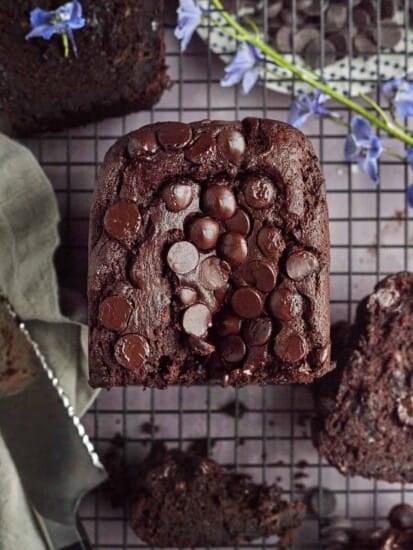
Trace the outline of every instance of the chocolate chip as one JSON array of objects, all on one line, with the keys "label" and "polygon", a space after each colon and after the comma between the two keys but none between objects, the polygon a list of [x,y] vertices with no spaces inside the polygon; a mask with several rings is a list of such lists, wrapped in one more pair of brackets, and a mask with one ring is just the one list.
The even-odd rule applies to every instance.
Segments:
[{"label": "chocolate chip", "polygon": [[237,334],[241,331],[242,319],[233,313],[231,312],[223,312],[219,314],[214,322],[214,326],[216,333],[220,336],[225,336],[231,334]]},{"label": "chocolate chip", "polygon": [[247,241],[241,234],[232,231],[222,235],[218,242],[217,251],[232,266],[240,265],[245,261],[248,251]]},{"label": "chocolate chip", "polygon": [[115,345],[115,357],[118,363],[125,368],[130,369],[137,369],[142,366],[146,358],[149,354],[149,345],[146,339],[140,335],[131,333],[123,336],[118,339]]},{"label": "chocolate chip", "polygon": [[127,299],[121,296],[109,296],[100,304],[99,311],[99,320],[102,325],[109,330],[114,331],[122,331],[126,326],[132,310],[132,308]]},{"label": "chocolate chip", "polygon": [[397,0],[381,0],[380,6],[381,10],[380,17],[382,19],[391,19],[395,16],[397,9],[397,4],[398,4]]},{"label": "chocolate chip", "polygon": [[319,270],[319,264],[318,260],[315,255],[311,252],[304,250],[300,250],[291,253],[288,257],[286,263],[286,270],[288,275],[292,280],[296,281],[300,281],[307,277],[313,273]]},{"label": "chocolate chip", "polygon": [[292,31],[290,26],[282,26],[277,32],[275,40],[276,49],[281,53],[287,53],[291,52],[292,40]]},{"label": "chocolate chip", "polygon": [[256,289],[249,287],[245,287],[236,290],[232,296],[231,301],[231,305],[234,311],[243,318],[253,318],[257,317],[261,314],[263,307],[263,301],[261,295]]},{"label": "chocolate chip", "polygon": [[290,320],[301,316],[303,307],[302,297],[298,293],[292,292],[290,289],[281,287],[274,290],[269,297],[268,306],[270,311],[273,316],[282,321],[290,321]]},{"label": "chocolate chip", "polygon": [[200,281],[203,287],[209,290],[217,290],[223,288],[227,283],[231,270],[230,266],[224,261],[215,256],[210,256],[201,262],[200,271]]},{"label": "chocolate chip", "polygon": [[413,426],[413,396],[406,396],[399,400],[397,408],[397,413],[400,421],[404,424],[408,426]]},{"label": "chocolate chip", "polygon": [[239,131],[232,128],[226,128],[221,131],[217,139],[217,146],[220,153],[232,163],[236,165],[240,164],[246,146],[244,137]]},{"label": "chocolate chip", "polygon": [[132,158],[141,154],[148,153],[152,154],[156,152],[158,145],[155,134],[153,131],[148,128],[144,128],[135,133],[128,141],[127,148],[128,153]]},{"label": "chocolate chip", "polygon": [[260,346],[265,345],[268,341],[271,335],[272,329],[272,325],[271,320],[267,317],[263,317],[265,318],[251,319],[246,321],[243,327],[243,334],[246,341],[248,345],[253,346]]},{"label": "chocolate chip", "polygon": [[258,289],[263,292],[269,292],[275,287],[277,274],[274,268],[265,260],[257,260],[249,263],[246,270],[247,282],[255,285]]},{"label": "chocolate chip", "polygon": [[182,148],[186,146],[190,141],[192,137],[192,131],[190,125],[180,122],[168,122],[162,124],[158,130],[157,134],[160,144],[167,150]]},{"label": "chocolate chip", "polygon": [[197,299],[197,294],[196,290],[190,287],[181,287],[178,292],[180,300],[182,304],[187,306],[191,305],[195,303]]},{"label": "chocolate chip", "polygon": [[183,328],[186,333],[197,337],[201,337],[205,335],[211,322],[212,317],[209,309],[203,304],[198,303],[189,307],[183,314],[182,323]]},{"label": "chocolate chip", "polygon": [[215,141],[212,135],[208,133],[202,133],[196,140],[192,145],[185,150],[185,157],[190,161],[196,164],[201,164],[209,158],[213,153],[215,145]]},{"label": "chocolate chip", "polygon": [[312,515],[318,518],[326,518],[334,515],[337,505],[336,497],[331,490],[321,487],[315,487],[308,490],[305,496],[305,501],[308,505],[308,509]]},{"label": "chocolate chip", "polygon": [[366,29],[371,23],[371,20],[369,15],[364,9],[360,8],[357,8],[352,11],[353,23],[356,27],[360,28],[362,31]]},{"label": "chocolate chip", "polygon": [[307,351],[307,346],[304,337],[292,330],[288,329],[282,329],[275,340],[274,352],[284,361],[291,362],[296,362],[303,358]]},{"label": "chocolate chip", "polygon": [[306,27],[298,31],[294,36],[293,43],[295,47],[295,51],[301,54],[305,49],[308,44],[313,40],[318,41],[319,44],[320,38],[320,33],[318,29],[310,28]]},{"label": "chocolate chip", "polygon": [[218,239],[220,230],[218,222],[209,217],[203,217],[199,218],[195,218],[191,223],[189,227],[189,239],[201,250],[208,250],[215,247]]},{"label": "chocolate chip", "polygon": [[109,235],[115,239],[120,241],[128,247],[132,246],[141,223],[141,219],[138,207],[135,203],[129,201],[121,200],[109,206],[104,217],[104,228]]},{"label": "chocolate chip", "polygon": [[392,527],[396,529],[406,530],[407,529],[413,529],[413,507],[406,503],[402,503],[397,505],[392,508],[389,514],[389,522]]},{"label": "chocolate chip", "polygon": [[211,216],[219,220],[226,220],[232,217],[236,210],[237,204],[233,191],[224,185],[212,184],[206,190],[202,198],[202,207],[205,212]]},{"label": "chocolate chip", "polygon": [[334,46],[339,57],[344,57],[347,53],[349,49],[349,40],[348,35],[346,31],[343,31],[335,33],[329,35],[329,40]]},{"label": "chocolate chip", "polygon": [[401,38],[401,30],[399,25],[395,21],[383,20],[381,30],[381,47],[386,48],[392,48],[396,46],[400,42]]},{"label": "chocolate chip", "polygon": [[326,31],[330,32],[339,30],[345,27],[347,23],[347,6],[343,4],[331,4],[328,8],[326,14],[325,21]]},{"label": "chocolate chip", "polygon": [[281,232],[277,228],[273,227],[263,227],[259,232],[257,238],[257,242],[258,246],[263,254],[268,257],[273,258],[278,258],[284,249],[285,245]]},{"label": "chocolate chip", "polygon": [[188,341],[191,347],[193,352],[198,355],[205,356],[211,355],[215,350],[215,346],[198,337],[190,335],[188,338]]},{"label": "chocolate chip", "polygon": [[193,190],[191,185],[186,184],[174,183],[170,183],[162,192],[162,196],[168,210],[174,212],[178,212],[183,210],[187,208],[192,201],[193,195]]},{"label": "chocolate chip", "polygon": [[198,251],[194,245],[187,241],[181,241],[172,245],[167,254],[167,262],[171,270],[176,273],[183,274],[190,272],[198,265],[199,259],[199,255]]},{"label": "chocolate chip", "polygon": [[313,68],[321,67],[321,56],[323,53],[323,64],[326,65],[333,63],[336,59],[336,50],[333,43],[328,40],[323,40],[323,44],[320,44],[320,39],[309,41],[302,54],[303,58],[308,65]]},{"label": "chocolate chip", "polygon": [[239,233],[244,236],[248,235],[251,228],[251,224],[249,215],[242,209],[238,209],[232,217],[224,221],[225,226],[228,231],[233,231]]},{"label": "chocolate chip", "polygon": [[246,348],[245,344],[243,340],[239,335],[232,334],[225,337],[222,341],[220,347],[220,352],[223,359],[228,362],[232,363],[236,363],[241,361],[245,356],[246,352]]},{"label": "chocolate chip", "polygon": [[250,176],[244,183],[243,190],[246,201],[251,208],[261,209],[269,206],[273,201],[275,194],[274,186],[270,178],[263,175],[256,175],[254,176]]},{"label": "chocolate chip", "polygon": [[354,47],[358,53],[365,55],[369,55],[374,53],[377,51],[377,47],[375,43],[367,36],[360,31],[353,40]]}]

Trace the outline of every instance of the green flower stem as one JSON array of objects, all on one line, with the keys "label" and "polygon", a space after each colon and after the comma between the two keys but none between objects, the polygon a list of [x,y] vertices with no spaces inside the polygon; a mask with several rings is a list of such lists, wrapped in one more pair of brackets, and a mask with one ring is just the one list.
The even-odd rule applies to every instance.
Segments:
[{"label": "green flower stem", "polygon": [[286,59],[257,36],[250,33],[235,19],[225,10],[220,0],[211,0],[213,4],[227,24],[233,29],[238,37],[236,40],[246,40],[255,46],[277,65],[288,70],[302,81],[319,90],[363,117],[371,123],[374,127],[379,128],[408,145],[413,146],[413,136],[388,119],[384,120],[358,103],[334,90],[327,84],[321,80],[317,74],[310,70],[298,67]]},{"label": "green flower stem", "polygon": [[67,58],[69,57],[69,43],[67,34],[64,32],[61,33],[64,51],[64,57]]}]

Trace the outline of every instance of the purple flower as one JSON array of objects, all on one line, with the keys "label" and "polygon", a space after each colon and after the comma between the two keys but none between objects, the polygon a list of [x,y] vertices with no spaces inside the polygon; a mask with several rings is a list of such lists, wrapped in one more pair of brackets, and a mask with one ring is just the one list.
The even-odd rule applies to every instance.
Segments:
[{"label": "purple flower", "polygon": [[315,97],[311,97],[305,94],[301,94],[292,102],[288,115],[287,122],[298,129],[308,118],[314,114],[329,116],[337,116],[322,105],[328,97],[327,95],[321,93],[318,88]]},{"label": "purple flower", "polygon": [[202,18],[202,10],[198,5],[197,0],[180,0],[178,10],[177,8],[178,19],[174,34],[177,39],[181,41],[181,51],[185,50],[194,32],[200,23]]},{"label": "purple flower", "polygon": [[221,86],[228,87],[242,82],[242,89],[244,94],[248,94],[259,78],[260,72],[260,65],[262,58],[257,48],[247,41],[244,41],[240,46],[232,60],[224,69],[226,74],[220,81]]},{"label": "purple flower", "polygon": [[382,148],[381,139],[372,134],[372,130],[370,125],[367,120],[357,114],[352,120],[351,125],[351,132],[346,138],[344,150],[346,160],[353,162],[357,160],[360,170],[367,174],[375,184],[379,184],[378,171],[378,159],[382,152]]},{"label": "purple flower", "polygon": [[[77,56],[77,49],[73,34],[73,30],[82,28],[85,24],[85,20],[82,16],[82,6],[78,0],[74,0],[66,3],[53,11],[46,11],[39,8],[33,9],[30,14],[30,21],[32,29],[26,36],[26,40],[36,37],[40,37],[49,41],[54,34],[61,34],[67,45],[67,38],[70,40],[74,54]],[[65,49],[65,57],[68,52]]]},{"label": "purple flower", "polygon": [[407,81],[400,78],[394,78],[383,84],[381,89],[383,94],[386,98],[393,106],[398,116],[403,117],[413,116],[413,83]]},{"label": "purple flower", "polygon": [[411,208],[413,208],[413,184],[410,184],[407,189],[407,195],[408,203]]}]

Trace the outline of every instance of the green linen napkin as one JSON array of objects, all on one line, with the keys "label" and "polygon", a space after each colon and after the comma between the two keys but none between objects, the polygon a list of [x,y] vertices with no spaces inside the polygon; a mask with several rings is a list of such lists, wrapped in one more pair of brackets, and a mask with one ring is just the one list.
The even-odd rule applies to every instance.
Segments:
[{"label": "green linen napkin", "polygon": [[[60,313],[57,282],[52,258],[59,241],[57,227],[59,216],[55,195],[50,183],[31,152],[0,133],[0,289],[26,324],[28,329],[59,378],[66,393],[70,398],[78,415],[82,414],[90,404],[96,394],[87,384],[87,330],[85,326],[70,321]],[[0,550],[44,550],[45,546],[24,494],[17,472],[0,433]]]}]

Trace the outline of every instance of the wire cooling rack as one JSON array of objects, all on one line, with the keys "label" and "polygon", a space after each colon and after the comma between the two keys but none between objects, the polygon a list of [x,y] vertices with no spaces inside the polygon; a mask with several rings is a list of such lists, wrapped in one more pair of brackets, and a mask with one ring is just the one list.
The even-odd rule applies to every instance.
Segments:
[{"label": "wire cooling rack", "polygon": [[[103,391],[84,419],[88,430],[100,451],[104,451],[116,432],[127,438],[127,461],[132,462],[143,457],[154,440],[161,440],[171,447],[185,447],[197,438],[206,438],[213,457],[220,462],[252,475],[257,481],[280,482],[287,498],[302,498],[306,488],[324,486],[334,491],[337,501],[337,514],[350,518],[355,526],[368,527],[380,525],[392,505],[403,500],[413,503],[413,487],[342,476],[320,458],[311,443],[309,424],[312,402],[308,390],[302,387],[283,386],[266,388],[250,387],[238,390],[209,387],[173,388],[161,391],[133,387]],[[288,107],[297,85],[292,81],[291,96],[280,95],[258,85],[248,96],[242,96],[237,89],[223,89],[218,85],[224,66],[198,37],[193,40],[187,52],[182,56],[173,35],[175,2],[167,2],[167,61],[173,86],[152,110],[64,132],[25,141],[37,156],[54,185],[62,214],[61,235],[63,243],[56,257],[61,285],[79,290],[84,294],[86,286],[88,213],[96,172],[106,150],[119,136],[146,123],[165,120],[191,121],[204,118],[231,119],[255,116],[286,120]],[[413,217],[406,204],[405,195],[410,175],[407,167],[384,155],[380,164],[380,186],[376,188],[355,167],[343,162],[344,130],[326,120],[312,120],[303,129],[312,141],[320,158],[327,182],[331,236],[331,320],[350,319],[360,298],[371,290],[375,282],[386,274],[405,269],[413,270]],[[95,549],[147,548],[129,529],[126,510],[112,508],[100,493],[87,497],[81,507],[82,519]],[[295,548],[319,548],[319,525],[317,519],[308,519],[298,533]],[[239,413],[247,407],[242,417],[225,414],[220,408],[233,401]],[[239,546],[245,548],[274,548],[274,539]],[[268,1],[264,2],[261,23],[264,33],[268,30]],[[378,48],[377,72],[367,77],[378,83],[380,76],[380,52]],[[411,58],[406,50],[402,70],[407,74],[411,66]],[[350,70],[346,76],[350,94],[354,81]],[[407,22],[409,2],[405,0],[403,13]],[[291,1],[293,16],[297,2]],[[349,112],[341,111],[344,118],[349,119]],[[398,142],[392,148],[400,150]]]}]

